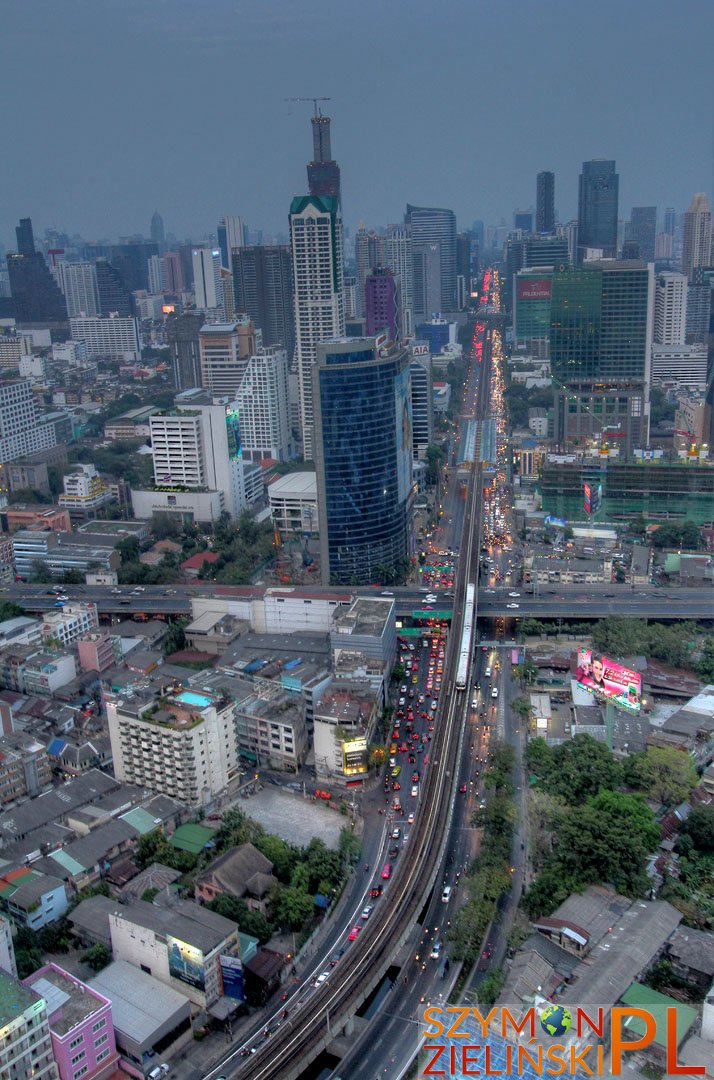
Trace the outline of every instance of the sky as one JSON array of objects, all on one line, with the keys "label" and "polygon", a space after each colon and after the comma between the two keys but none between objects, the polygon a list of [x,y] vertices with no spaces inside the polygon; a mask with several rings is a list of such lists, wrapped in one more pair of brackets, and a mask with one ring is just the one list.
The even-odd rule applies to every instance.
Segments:
[{"label": "sky", "polygon": [[576,216],[578,172],[584,158],[615,158],[620,176],[620,218],[635,204],[685,209],[696,190],[712,194],[714,163],[714,3],[710,0],[456,0],[123,0],[8,0],[0,6],[0,98],[3,102],[0,165],[0,240],[13,250],[16,219],[30,215],[39,236],[48,225],[94,240],[148,232],[151,213],[158,207],[168,233],[196,240],[213,231],[222,214],[239,214],[251,228],[286,233],[290,198],[306,192],[305,164],[311,155],[310,103],[286,103],[288,96],[329,96],[322,109],[332,117],[332,152],[341,166],[344,217],[349,228],[401,221],[406,203],[452,207],[462,229],[476,220],[511,223],[513,208],[534,205],[536,172],[548,168],[556,173],[556,208],[563,222]]}]

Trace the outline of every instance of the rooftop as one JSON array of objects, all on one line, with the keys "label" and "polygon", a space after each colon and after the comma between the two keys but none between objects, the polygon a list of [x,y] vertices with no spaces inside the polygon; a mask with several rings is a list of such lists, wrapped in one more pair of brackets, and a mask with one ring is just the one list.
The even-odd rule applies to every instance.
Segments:
[{"label": "rooftop", "polygon": [[115,1030],[123,1033],[128,1039],[141,1045],[151,1039],[155,1032],[174,1019],[180,1009],[188,1015],[189,1003],[185,996],[125,961],[115,961],[91,979],[88,986],[110,999],[112,1004],[112,1017]]},{"label": "rooftop", "polygon": [[300,496],[317,499],[317,484],[315,472],[292,472],[281,477],[269,485],[269,496],[293,497]]},{"label": "rooftop", "polygon": [[206,954],[211,952],[237,933],[236,924],[230,920],[190,901],[178,901],[169,908],[161,908],[139,900],[129,905],[117,905],[116,916],[130,924],[137,925],[151,931],[161,938],[174,937]]},{"label": "rooftop", "polygon": [[8,973],[0,968],[0,1027],[4,1027],[23,1013],[37,1004],[41,999],[38,994],[15,979]]},{"label": "rooftop", "polygon": [[25,982],[46,1001],[51,1030],[60,1036],[66,1035],[86,1019],[109,1004],[108,1000],[82,983],[54,964],[49,964],[31,975]]},{"label": "rooftop", "polygon": [[356,597],[348,611],[337,614],[335,621],[334,632],[340,634],[370,635],[381,638],[390,620],[394,618],[394,600],[390,598],[378,598]]},{"label": "rooftop", "polygon": [[[697,1017],[697,1011],[691,1007],[635,981],[628,988],[620,998],[623,1004],[646,1009],[653,1016],[656,1025],[655,1044],[663,1048],[667,1047],[668,1009],[675,1008],[677,1016],[677,1046],[682,1041]],[[645,1034],[645,1023],[638,1015],[626,1018],[625,1027],[638,1039]]]}]

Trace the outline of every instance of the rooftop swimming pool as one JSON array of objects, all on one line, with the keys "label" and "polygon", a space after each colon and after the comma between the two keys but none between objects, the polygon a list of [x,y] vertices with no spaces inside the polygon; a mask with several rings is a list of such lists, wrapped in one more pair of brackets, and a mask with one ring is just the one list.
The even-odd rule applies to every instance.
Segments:
[{"label": "rooftop swimming pool", "polygon": [[186,705],[202,708],[211,705],[212,699],[206,696],[190,691],[184,690],[177,696],[176,700]]}]

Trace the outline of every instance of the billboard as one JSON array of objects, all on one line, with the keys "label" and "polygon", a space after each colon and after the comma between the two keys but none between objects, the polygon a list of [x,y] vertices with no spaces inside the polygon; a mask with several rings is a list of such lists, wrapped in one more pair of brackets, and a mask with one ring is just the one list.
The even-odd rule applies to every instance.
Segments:
[{"label": "billboard", "polygon": [[169,972],[172,977],[200,990],[205,990],[205,977],[203,951],[169,935],[167,939],[167,947],[169,966]]},{"label": "billboard", "polygon": [[525,278],[517,277],[516,284],[516,297],[518,301],[537,300],[547,300],[551,298],[551,293],[552,281],[550,277],[530,278]]},{"label": "billboard", "polygon": [[594,485],[587,483],[583,483],[583,504],[584,510],[587,514],[594,515],[600,510],[602,503],[602,484]]},{"label": "billboard", "polygon": [[396,435],[397,489],[398,500],[401,504],[407,500],[412,484],[412,423],[409,367],[407,367],[395,377],[395,413]]},{"label": "billboard", "polygon": [[362,773],[367,771],[367,741],[363,738],[354,738],[349,740],[345,740],[342,745],[343,757],[343,767],[346,774]]},{"label": "billboard", "polygon": [[626,668],[609,658],[584,647],[579,647],[577,653],[577,673],[576,677],[578,685],[602,700],[612,700],[615,705],[632,712],[638,712],[641,705],[642,685],[640,673]]},{"label": "billboard", "polygon": [[221,955],[219,959],[223,996],[237,1000],[243,1001],[245,996],[244,991],[244,985],[243,966],[240,957],[229,955]]}]

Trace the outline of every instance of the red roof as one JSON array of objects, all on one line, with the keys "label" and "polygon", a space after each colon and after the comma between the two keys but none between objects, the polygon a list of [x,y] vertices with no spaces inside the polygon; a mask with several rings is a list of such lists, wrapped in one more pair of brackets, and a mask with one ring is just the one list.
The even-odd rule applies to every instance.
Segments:
[{"label": "red roof", "polygon": [[195,554],[181,563],[181,570],[192,569],[199,570],[204,563],[214,564],[220,557],[217,553],[207,551]]}]

